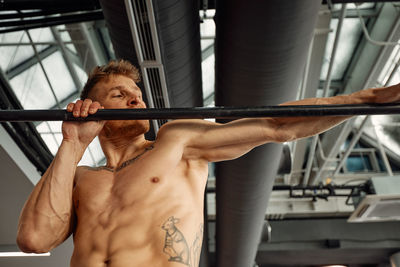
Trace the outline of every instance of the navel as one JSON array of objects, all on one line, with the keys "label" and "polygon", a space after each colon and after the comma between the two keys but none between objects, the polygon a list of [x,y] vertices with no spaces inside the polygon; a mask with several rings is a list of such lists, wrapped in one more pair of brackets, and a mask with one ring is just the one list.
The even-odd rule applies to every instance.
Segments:
[{"label": "navel", "polygon": [[157,183],[161,180],[157,177],[152,177],[151,180],[152,183]]}]

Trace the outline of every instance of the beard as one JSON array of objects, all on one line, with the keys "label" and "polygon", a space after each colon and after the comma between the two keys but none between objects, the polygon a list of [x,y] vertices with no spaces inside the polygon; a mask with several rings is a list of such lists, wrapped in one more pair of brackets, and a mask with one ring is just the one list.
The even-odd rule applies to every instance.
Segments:
[{"label": "beard", "polygon": [[140,135],[144,134],[149,131],[150,125],[148,120],[112,120],[106,122],[104,126],[103,130],[105,137],[112,139],[117,138],[136,137]]}]

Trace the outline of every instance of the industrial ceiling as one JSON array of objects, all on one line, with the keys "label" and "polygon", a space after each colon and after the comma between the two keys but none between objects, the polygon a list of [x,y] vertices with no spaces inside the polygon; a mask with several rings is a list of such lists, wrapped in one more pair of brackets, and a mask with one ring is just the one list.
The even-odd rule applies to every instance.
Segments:
[{"label": "industrial ceiling", "polygon": [[[323,1],[280,0],[272,1],[199,1],[160,0],[74,1],[1,1],[0,6],[1,108],[61,108],[77,98],[89,70],[114,58],[125,58],[140,67],[143,77],[141,85],[149,107],[242,106],[274,105],[307,97],[319,97],[350,93],[365,88],[400,83],[398,70],[400,54],[399,6],[396,2],[382,1]],[[205,218],[207,222],[200,266],[218,267],[283,266],[321,266],[337,264],[348,266],[388,266],[400,257],[400,225],[393,212],[387,215],[386,220],[366,223],[348,223],[347,219],[366,195],[379,196],[378,185],[396,185],[400,163],[399,121],[398,116],[369,116],[355,118],[319,136],[286,144],[291,150],[292,159],[282,152],[282,144],[269,144],[255,149],[237,160],[210,164],[210,175],[207,188]],[[21,205],[55,153],[60,140],[60,123],[3,123],[1,130],[1,168],[9,171],[2,178],[1,211],[4,218],[0,224],[0,248],[7,252],[16,248],[13,238]],[[72,246],[70,241],[48,257],[0,258],[0,266],[55,266],[68,266]],[[104,165],[104,158],[96,140],[80,164]],[[282,159],[292,161],[291,174],[277,171]],[[150,139],[165,121],[153,121]],[[390,192],[400,199],[400,187]]]}]

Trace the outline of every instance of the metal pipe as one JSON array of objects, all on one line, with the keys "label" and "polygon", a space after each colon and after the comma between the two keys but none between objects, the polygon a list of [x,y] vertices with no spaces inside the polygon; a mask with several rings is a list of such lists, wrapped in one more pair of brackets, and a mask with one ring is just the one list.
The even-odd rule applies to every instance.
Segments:
[{"label": "metal pipe", "polygon": [[389,176],[393,176],[393,172],[391,168],[390,163],[388,159],[384,148],[378,136],[375,126],[373,126],[373,131],[376,137],[376,139],[381,156],[384,164]]},{"label": "metal pipe", "polygon": [[[374,45],[381,46],[393,46],[400,45],[400,43],[399,42],[381,41],[377,41],[372,39],[369,34],[363,19],[361,15],[360,11],[357,5],[355,5],[358,17],[360,21],[361,26],[365,37],[368,42]],[[399,23],[397,19],[396,26],[395,25],[396,29]]]},{"label": "metal pipe", "polygon": [[366,124],[370,117],[368,116],[366,116],[359,127],[355,136],[354,135],[350,143],[341,160],[335,170],[333,176],[335,176],[338,174],[344,163],[346,161],[352,150],[357,143],[363,132],[363,130]]},{"label": "metal pipe", "polygon": [[[360,188],[365,188],[367,187],[366,183],[360,183],[362,184],[352,185],[298,185],[294,186],[288,185],[274,185],[273,187],[273,191],[286,191],[305,190],[331,190],[329,189],[338,190],[350,190]],[[214,193],[216,192],[215,187],[207,187],[206,192],[209,193]],[[367,181],[366,179],[365,182]]]},{"label": "metal pipe", "polygon": [[327,157],[324,152],[322,146],[321,139],[320,141],[319,135],[317,139],[318,143],[318,148],[320,157],[326,162],[337,162],[338,160],[337,158],[331,157]]},{"label": "metal pipe", "polygon": [[[369,72],[368,78],[365,81],[361,88],[369,88],[373,82],[374,82],[373,77],[376,75],[371,75],[378,71],[380,71],[380,64],[376,64],[379,62],[383,60],[384,55],[388,52],[389,48],[393,50],[393,46],[391,46],[385,45],[381,50],[378,57],[375,61],[372,68]],[[387,39],[387,41],[393,40],[400,25],[399,14],[396,19],[396,22],[394,26],[391,30]],[[375,85],[373,84],[372,84],[373,87]]]},{"label": "metal pipe", "polygon": [[153,108],[145,109],[110,109],[98,110],[96,114],[90,115],[86,118],[74,118],[71,113],[64,110],[0,110],[0,121],[72,121],[105,120],[156,119],[179,119],[196,118],[200,119],[209,118],[228,119],[266,117],[293,117],[338,116],[367,115],[400,114],[400,104],[390,103],[388,104],[374,104],[341,105],[289,106],[275,106],[253,107],[218,107],[178,108],[157,109]]},{"label": "metal pipe", "polygon": [[317,136],[313,136],[312,139],[310,146],[309,151],[305,173],[303,177],[302,184],[307,186],[311,172],[312,166],[317,144],[318,138],[318,134]]},{"label": "metal pipe", "polygon": [[[331,84],[332,72],[336,55],[337,48],[339,43],[340,35],[343,23],[346,13],[346,4],[342,4],[342,6],[338,25],[336,31],[334,42],[332,49],[330,61],[327,74],[324,85],[323,90],[323,97],[328,97],[330,85]],[[318,136],[314,136],[311,143],[309,155],[307,161],[307,165],[305,174],[303,177],[303,184],[308,184],[309,179],[313,160],[317,143]],[[316,176],[315,180],[318,180],[320,175],[323,172],[319,171]]]},{"label": "metal pipe", "polygon": [[341,30],[342,30],[343,23],[346,13],[346,4],[342,4],[342,6],[339,21],[336,32],[333,46],[331,54],[330,63],[328,69],[327,75],[324,86],[323,91],[323,97],[327,97],[329,93],[330,83],[331,85],[332,72],[336,55],[337,49],[339,43]]}]

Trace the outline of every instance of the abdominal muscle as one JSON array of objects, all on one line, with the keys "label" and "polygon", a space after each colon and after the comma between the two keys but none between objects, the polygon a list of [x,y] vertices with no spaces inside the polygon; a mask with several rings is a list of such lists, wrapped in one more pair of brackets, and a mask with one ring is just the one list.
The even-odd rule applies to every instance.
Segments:
[{"label": "abdominal muscle", "polygon": [[[183,266],[197,267],[201,247],[203,215],[203,185],[197,181],[198,185],[193,186],[188,180],[189,177],[182,177],[182,172],[175,172],[171,175],[165,176],[159,176],[155,179],[146,175],[142,177],[131,177],[129,170],[117,176],[103,169],[100,173],[88,172],[80,184],[78,183],[74,191],[74,204],[77,217],[77,223],[74,235],[74,250],[71,260],[71,266],[76,267],[94,266],[109,267],[131,266],[174,267]],[[130,182],[119,182],[124,180],[128,178]]]}]

